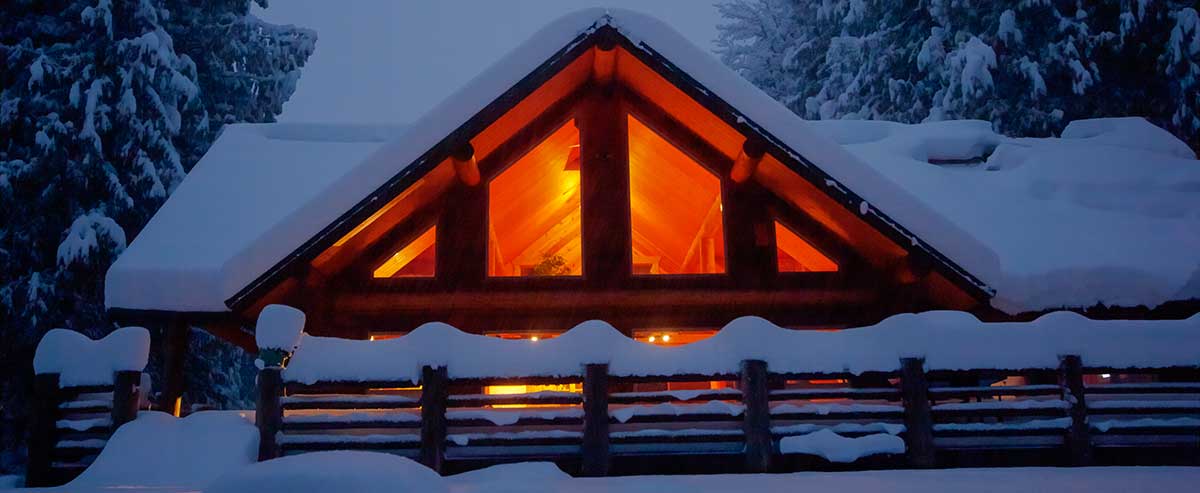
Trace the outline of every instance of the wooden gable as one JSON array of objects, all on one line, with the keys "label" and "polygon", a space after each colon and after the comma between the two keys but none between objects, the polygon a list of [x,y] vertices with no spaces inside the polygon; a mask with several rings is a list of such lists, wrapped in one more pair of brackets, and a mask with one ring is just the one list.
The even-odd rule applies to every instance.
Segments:
[{"label": "wooden gable", "polygon": [[408,330],[425,321],[442,321],[476,331],[526,329],[562,330],[589,318],[602,318],[625,331],[640,327],[718,327],[738,316],[759,314],[782,325],[832,327],[869,323],[892,313],[938,308],[967,310],[979,308],[989,295],[980,284],[948,260],[916,246],[910,237],[857,212],[857,204],[830,195],[817,168],[796,158],[665,61],[604,26],[556,55],[428,152],[418,168],[409,168],[230,302],[234,309],[250,315],[269,302],[304,306],[312,321],[310,332],[354,336],[369,330]]}]

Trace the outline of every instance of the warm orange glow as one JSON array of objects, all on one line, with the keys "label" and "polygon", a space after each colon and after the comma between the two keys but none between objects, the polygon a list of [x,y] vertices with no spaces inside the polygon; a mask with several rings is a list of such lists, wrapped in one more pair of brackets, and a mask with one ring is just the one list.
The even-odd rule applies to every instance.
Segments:
[{"label": "warm orange glow", "polygon": [[634,274],[699,274],[724,272],[724,242],[719,178],[631,115],[628,119],[629,128],[631,216],[633,242]]},{"label": "warm orange glow", "polygon": [[436,226],[430,228],[418,237],[398,251],[373,272],[373,277],[378,278],[405,277],[432,277],[435,272],[436,250],[435,246],[436,232]]},{"label": "warm orange glow", "polygon": [[[484,393],[488,395],[515,395],[547,391],[582,393],[582,384],[570,383],[572,384],[542,385],[502,385],[488,386],[484,387]],[[526,404],[497,404],[490,406],[494,408],[520,408],[543,407],[563,407],[563,405],[555,404],[534,405]]]},{"label": "warm orange glow", "polygon": [[581,275],[582,268],[580,176],[578,169],[579,136],[573,122],[568,122],[528,153],[519,159],[489,183],[489,228],[488,273],[493,276]]},{"label": "warm orange glow", "polygon": [[531,341],[535,342],[539,341],[539,337],[537,336],[531,336],[530,339]]},{"label": "warm orange glow", "polygon": [[633,336],[634,340],[645,341],[656,345],[671,346],[675,346],[687,344],[709,338],[717,333],[717,330],[707,329],[657,328],[659,329],[643,329],[634,331]]},{"label": "warm orange glow", "polygon": [[783,224],[776,220],[775,225],[778,259],[778,272],[835,272],[839,269],[837,264]]}]

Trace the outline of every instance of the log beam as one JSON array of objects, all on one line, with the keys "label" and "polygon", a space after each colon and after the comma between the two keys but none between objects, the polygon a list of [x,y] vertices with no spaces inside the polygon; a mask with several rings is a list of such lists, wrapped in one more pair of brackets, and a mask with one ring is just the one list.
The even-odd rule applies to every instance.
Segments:
[{"label": "log beam", "polygon": [[741,151],[735,159],[730,171],[730,177],[734,182],[739,184],[744,183],[752,178],[765,153],[765,145],[755,139],[749,139],[744,142]]},{"label": "log beam", "polygon": [[481,175],[475,155],[475,151],[473,147],[470,143],[464,143],[455,150],[451,157],[454,169],[459,180],[467,186],[472,187],[478,185],[481,181]]}]

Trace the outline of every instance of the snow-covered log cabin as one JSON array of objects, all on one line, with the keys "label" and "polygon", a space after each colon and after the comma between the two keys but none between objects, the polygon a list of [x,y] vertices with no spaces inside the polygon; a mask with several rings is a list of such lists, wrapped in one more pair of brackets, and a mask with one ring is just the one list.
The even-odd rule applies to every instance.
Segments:
[{"label": "snow-covered log cabin", "polygon": [[1186,318],[1200,308],[1200,215],[1196,193],[1200,172],[1190,148],[1138,118],[1077,122],[1059,139],[1012,139],[994,134],[983,122],[943,122],[909,126],[884,122],[807,122],[658,21],[627,12],[587,10],[559,20],[504,57],[420,120],[406,126],[269,124],[230,126],[108,272],[105,294],[111,316],[122,323],[168,327],[167,399],[181,396],[183,336],[194,326],[253,350],[253,321],[268,303],[301,307],[309,334],[361,339],[394,336],[433,321],[504,338],[549,337],[590,319],[603,319],[633,338],[677,344],[703,339],[739,316],[758,315],[784,327],[829,330],[873,324],[896,313],[959,309],[990,321],[1023,320],[1062,306],[1101,318]]}]

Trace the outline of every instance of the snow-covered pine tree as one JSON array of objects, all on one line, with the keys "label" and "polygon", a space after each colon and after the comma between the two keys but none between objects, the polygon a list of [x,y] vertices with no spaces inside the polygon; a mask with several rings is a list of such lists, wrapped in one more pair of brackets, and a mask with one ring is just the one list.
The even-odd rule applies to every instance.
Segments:
[{"label": "snow-covered pine tree", "polygon": [[[44,332],[52,327],[70,327],[99,337],[113,328],[104,315],[102,280],[109,264],[137,233],[211,143],[223,122],[272,120],[294,88],[297,71],[312,50],[316,34],[306,30],[268,25],[247,15],[250,0],[203,2],[204,7],[176,17],[169,7],[195,3],[157,0],[10,0],[0,12],[0,135],[0,212],[0,473],[15,470],[21,461],[33,348]],[[250,361],[234,349],[201,352],[218,355],[219,361],[207,361],[218,372],[247,378]],[[220,392],[200,387],[197,394],[206,399],[224,399]],[[198,39],[209,37],[207,44],[180,46],[175,39]],[[226,388],[245,389],[245,383],[225,382]],[[209,346],[213,343],[200,336],[192,344]],[[230,35],[213,35],[224,28]]]},{"label": "snow-covered pine tree", "polygon": [[1059,131],[1071,120],[1087,117],[1141,115],[1200,149],[1200,24],[1192,1],[1149,2],[1134,0],[1028,0],[1001,2],[967,2],[952,0],[729,0],[717,6],[726,20],[719,28],[718,50],[724,61],[797,113],[810,119],[863,118],[916,122],[927,120],[971,118],[990,120],[1002,133],[1045,136]]}]

